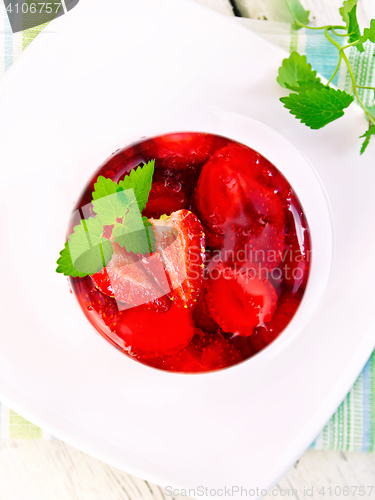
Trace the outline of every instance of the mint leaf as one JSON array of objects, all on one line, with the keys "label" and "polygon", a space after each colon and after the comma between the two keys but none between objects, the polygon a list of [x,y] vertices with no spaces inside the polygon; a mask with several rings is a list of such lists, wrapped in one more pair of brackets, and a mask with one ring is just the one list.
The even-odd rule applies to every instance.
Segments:
[{"label": "mint leaf", "polygon": [[339,10],[339,11],[345,24],[348,26],[349,22],[349,13],[357,4],[357,0],[348,0],[344,1],[343,5]]},{"label": "mint leaf", "polygon": [[293,93],[286,97],[279,99],[284,105],[298,119],[307,126],[313,129],[319,129],[331,122],[344,115],[343,109],[347,107],[353,102],[354,98],[350,95],[343,91],[334,89],[330,87],[325,87],[321,89],[314,89],[299,93]]},{"label": "mint leaf", "polygon": [[[357,5],[354,5],[354,6],[348,14],[348,28],[349,42],[352,43],[360,40],[361,36],[360,30],[357,18],[356,12],[357,8]],[[364,44],[360,43],[355,46],[361,52],[365,51],[364,50],[363,45]]]},{"label": "mint leaf", "polygon": [[[291,14],[294,20],[304,25],[307,25],[309,22],[309,17],[310,11],[306,11],[299,0],[286,0],[287,7]],[[293,26],[296,30],[301,28],[301,26],[295,22]]]},{"label": "mint leaf", "polygon": [[136,197],[138,204],[140,213],[144,210],[146,206],[151,188],[154,171],[155,160],[148,161],[148,163],[141,167],[131,170],[130,174],[125,177],[124,180],[119,182],[120,188],[126,190],[132,188]]},{"label": "mint leaf", "polygon": [[92,275],[102,270],[108,263],[111,259],[113,254],[113,250],[111,242],[107,238],[102,238],[100,242],[94,247],[87,251],[75,260],[74,266],[78,271],[88,273],[86,274]]},{"label": "mint leaf", "polygon": [[102,176],[99,176],[94,186],[94,190],[92,194],[93,198],[92,204],[95,212],[101,222],[105,225],[111,225],[115,223],[117,218],[121,218],[127,213],[129,202],[126,194],[118,184],[109,179]]},{"label": "mint leaf", "polygon": [[[343,20],[347,27],[349,39],[349,42],[352,43],[360,40],[361,36],[360,30],[358,22],[356,13],[357,7],[357,0],[345,0],[343,6],[339,10]],[[355,46],[361,52],[365,51],[362,43],[360,43]]]},{"label": "mint leaf", "polygon": [[370,23],[370,27],[369,28],[365,28],[362,36],[360,39],[361,42],[364,43],[368,40],[369,40],[373,43],[375,43],[375,19],[372,19]]},{"label": "mint leaf", "polygon": [[294,50],[289,57],[283,60],[282,65],[279,69],[279,73],[277,79],[278,82],[282,87],[299,92],[302,91],[317,87],[324,87],[319,77],[317,77],[317,72],[312,69],[311,64],[308,63],[305,55],[301,55]]},{"label": "mint leaf", "polygon": [[56,270],[57,273],[61,273],[66,276],[79,277],[83,277],[87,275],[87,273],[80,273],[74,268],[69,249],[68,241],[67,243],[66,241],[64,249],[60,252],[60,256],[57,262],[58,266]]},{"label": "mint leaf", "polygon": [[94,185],[94,190],[91,197],[95,200],[114,194],[119,191],[121,191],[117,183],[108,178],[102,177],[104,176],[99,176],[96,183]]},{"label": "mint leaf", "polygon": [[155,244],[152,239],[155,237],[149,227],[150,223],[147,222],[147,227],[139,212],[131,211],[124,219],[123,223],[115,223],[112,233],[115,240],[121,247],[125,247],[127,252],[146,254],[150,252],[150,248],[154,248]]},{"label": "mint leaf", "polygon": [[74,227],[74,231],[69,237],[68,245],[72,264],[75,270],[79,272],[92,275],[101,270],[105,267],[111,258],[113,253],[111,242],[102,236],[103,230],[103,224],[96,218],[91,217],[86,220],[81,220],[80,224]]},{"label": "mint leaf", "polygon": [[365,139],[362,145],[360,152],[361,156],[364,153],[370,141],[372,135],[375,135],[375,125],[371,125],[369,129],[361,136],[359,137],[363,138],[364,137]]}]

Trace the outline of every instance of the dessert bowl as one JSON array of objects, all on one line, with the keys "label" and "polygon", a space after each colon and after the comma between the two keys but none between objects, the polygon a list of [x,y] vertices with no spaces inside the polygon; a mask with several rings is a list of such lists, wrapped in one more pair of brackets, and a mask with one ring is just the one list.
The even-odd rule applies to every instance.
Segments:
[{"label": "dessert bowl", "polygon": [[[280,171],[258,152],[228,138],[206,133],[181,132],[145,139],[115,152],[96,170],[76,202],[67,231],[68,239],[59,257],[57,271],[69,277],[70,286],[84,314],[99,334],[127,355],[150,366],[176,372],[204,372],[228,367],[250,358],[275,340],[290,322],[298,309],[305,292],[312,256],[310,232],[305,213],[294,190]],[[320,197],[309,183],[314,199]],[[251,136],[251,124],[243,122]],[[273,132],[264,131],[271,141]]]},{"label": "dessert bowl", "polygon": [[[311,443],[347,393],[374,347],[372,314],[374,270],[370,264],[375,247],[372,194],[375,177],[371,143],[365,156],[357,156],[364,118],[356,108],[347,110],[346,116],[323,131],[311,131],[302,127],[280,106],[276,72],[286,54],[235,23],[187,1],[113,1],[106,11],[98,0],[81,0],[73,11],[52,24],[49,33],[42,33],[6,76],[0,91],[0,158],[2,169],[2,286],[1,295],[2,326],[0,357],[0,400],[57,437],[102,460],[163,486],[219,488],[237,486],[262,490],[271,487]],[[67,221],[85,183],[109,153],[141,139],[184,130],[222,135],[257,150],[282,172],[299,197],[309,223],[313,252],[311,271],[304,298],[292,322],[271,345],[252,358],[228,369],[195,375],[163,372],[133,361],[98,337],[82,314],[64,279],[55,273],[56,259],[64,241]]]}]

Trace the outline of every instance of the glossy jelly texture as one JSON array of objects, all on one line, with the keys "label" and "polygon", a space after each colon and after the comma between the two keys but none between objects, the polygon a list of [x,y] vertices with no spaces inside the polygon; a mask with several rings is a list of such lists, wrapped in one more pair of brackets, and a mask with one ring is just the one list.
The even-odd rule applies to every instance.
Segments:
[{"label": "glossy jelly texture", "polygon": [[[157,229],[162,223],[177,230],[182,254],[176,257],[176,252],[164,250],[162,262],[157,252],[150,257],[136,257],[137,263],[132,274],[125,277],[111,263],[101,273],[83,278],[70,278],[72,289],[85,315],[101,335],[129,356],[150,366],[166,370],[182,372],[204,372],[228,367],[251,357],[272,342],[290,322],[299,307],[307,284],[311,254],[309,230],[301,205],[291,186],[276,168],[261,155],[247,147],[223,137],[200,133],[176,133],[145,140],[115,152],[97,171],[89,181],[76,205],[75,210],[89,204],[97,177],[101,175],[117,182],[122,179],[134,168],[152,159],[156,160],[152,189],[144,213]],[[148,275],[154,285],[147,284],[145,293],[156,288],[163,291],[158,299],[145,304],[129,306],[125,301],[126,297],[132,297]],[[113,297],[109,274],[117,287],[126,280],[123,308]],[[157,275],[160,265],[166,272],[169,284],[163,284]],[[186,276],[179,285],[178,274],[181,266],[185,266]],[[162,222],[157,219],[164,214],[171,216]],[[116,258],[123,258],[120,247]],[[125,257],[134,260],[134,254]]]}]

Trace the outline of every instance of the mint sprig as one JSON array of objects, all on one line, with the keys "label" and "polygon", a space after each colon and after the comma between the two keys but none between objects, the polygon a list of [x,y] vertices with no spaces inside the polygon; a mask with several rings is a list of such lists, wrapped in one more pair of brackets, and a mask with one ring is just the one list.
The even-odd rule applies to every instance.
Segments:
[{"label": "mint sprig", "polygon": [[155,244],[156,240],[152,229],[152,225],[145,216],[141,218],[134,216],[126,217],[123,223],[115,223],[112,233],[116,242],[122,247],[125,248],[127,252],[140,253],[144,255],[155,250]]},{"label": "mint sprig", "polygon": [[125,179],[119,182],[119,187],[124,190],[133,189],[139,208],[140,213],[145,209],[148,199],[149,193],[151,189],[152,181],[154,170],[155,160],[152,160],[142,167],[131,170],[130,174],[124,178]]},{"label": "mint sprig", "polygon": [[64,248],[60,253],[60,257],[57,261],[58,266],[56,270],[57,273],[61,273],[66,276],[79,277],[83,277],[87,275],[87,273],[82,273],[78,271],[74,268],[69,248],[69,242],[66,242]]},{"label": "mint sprig", "polygon": [[[373,90],[375,95],[375,87],[364,87],[357,84],[351,64],[345,51],[350,47],[354,46],[360,53],[364,52],[363,43],[375,43],[375,19],[371,20],[369,28],[365,28],[362,35],[357,18],[357,0],[345,0],[339,12],[345,24],[341,26],[329,25],[318,27],[309,26],[309,12],[305,10],[299,0],[284,0],[294,20],[295,29],[303,28],[317,30],[323,30],[326,37],[338,50],[339,60],[336,68],[326,85],[323,84],[305,57],[295,52],[285,59],[279,69],[277,80],[281,86],[294,92],[280,99],[286,108],[298,119],[312,129],[321,128],[344,115],[344,110],[355,100],[363,109],[369,122],[369,128],[362,137],[366,138],[360,150],[360,155],[366,150],[371,138],[374,134],[375,118],[373,111],[374,106],[365,106],[359,94],[359,89],[365,89]],[[335,89],[330,85],[339,70],[342,63],[346,65],[352,84],[352,89],[350,93]],[[342,47],[331,35],[348,38],[348,43]]]},{"label": "mint sprig", "polygon": [[94,211],[101,222],[105,225],[113,225],[118,217],[124,217],[128,210],[129,202],[126,194],[123,189],[119,187],[119,185],[110,179],[99,176],[96,183],[94,185],[94,191],[92,194],[93,199],[92,203]]},{"label": "mint sprig", "polygon": [[106,226],[113,226],[112,233],[112,239],[129,252],[145,254],[155,251],[155,237],[152,225],[146,218],[141,216],[141,212],[146,206],[151,188],[155,162],[153,160],[133,171],[124,180],[117,183],[100,175],[94,186],[92,205],[96,216],[81,220],[79,224],[75,226],[58,259],[56,272],[64,274],[65,276],[82,277],[95,274],[107,266],[113,255],[113,248],[111,240],[103,236]]},{"label": "mint sprig", "polygon": [[67,275],[72,275],[83,276],[95,274],[105,267],[111,258],[113,253],[111,242],[102,236],[103,232],[103,224],[96,218],[91,217],[87,219],[82,219],[79,225],[75,226],[74,230],[60,255],[57,271]]}]

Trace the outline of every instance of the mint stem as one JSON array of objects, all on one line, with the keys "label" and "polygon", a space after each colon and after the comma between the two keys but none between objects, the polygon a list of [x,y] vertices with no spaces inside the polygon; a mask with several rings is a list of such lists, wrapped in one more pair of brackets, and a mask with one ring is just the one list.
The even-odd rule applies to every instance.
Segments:
[{"label": "mint stem", "polygon": [[330,29],[339,29],[347,31],[346,30],[346,26],[336,25],[331,25],[319,27],[316,27],[305,25],[301,23],[295,18],[293,18],[295,23],[297,24],[302,28],[304,28],[312,30],[321,30],[326,28],[327,27]]},{"label": "mint stem", "polygon": [[339,60],[336,68],[330,79],[328,80],[327,85],[328,85],[332,82],[338,71],[341,65],[342,59],[342,55],[340,52],[339,56]]},{"label": "mint stem", "polygon": [[372,116],[368,111],[357,91],[357,86],[355,78],[350,62],[345,53],[343,47],[330,36],[329,32],[329,28],[328,26],[324,28],[324,32],[327,39],[339,50],[339,54],[344,61],[346,65],[352,82],[353,92],[358,102],[364,111],[368,118],[371,123],[375,125],[375,120]]},{"label": "mint stem", "polygon": [[346,30],[345,28],[345,33],[339,33],[335,30],[333,26],[330,26],[329,28],[332,33],[336,35],[334,36],[342,37],[346,37],[344,38],[348,37],[348,35],[346,31]]}]

